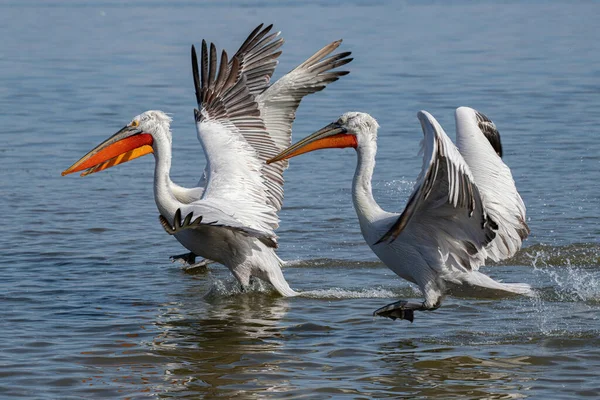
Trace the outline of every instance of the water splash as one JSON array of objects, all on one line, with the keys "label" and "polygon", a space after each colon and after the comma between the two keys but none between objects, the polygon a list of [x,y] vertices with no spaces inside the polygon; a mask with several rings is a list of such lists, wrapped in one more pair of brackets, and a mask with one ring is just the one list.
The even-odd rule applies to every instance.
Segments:
[{"label": "water splash", "polygon": [[554,284],[549,293],[546,291],[549,296],[544,296],[544,291],[542,295],[546,299],[564,302],[581,302],[600,303],[600,277],[598,271],[581,267],[574,267],[568,258],[563,266],[556,266],[547,262],[547,256],[543,253],[536,253],[532,259],[532,266],[535,272],[549,279]]},{"label": "water splash", "polygon": [[299,293],[301,297],[320,299],[348,299],[371,298],[386,298],[411,297],[420,296],[420,294],[410,287],[401,288],[403,293],[376,286],[375,288],[369,288],[357,290],[353,290],[341,288],[333,288],[307,291]]},{"label": "water splash", "polygon": [[542,244],[535,244],[522,249],[513,257],[509,259],[494,263],[490,261],[489,265],[522,265],[527,266],[532,265],[532,262],[541,262],[552,265],[564,265],[569,263],[580,266],[600,266],[600,245],[595,243],[576,243],[563,246],[553,246]]},{"label": "water splash", "polygon": [[538,295],[531,299],[533,308],[531,318],[536,321],[541,333],[547,337],[586,337],[597,332],[590,332],[588,320],[597,320],[597,306],[600,302],[600,276],[596,268],[593,269],[573,266],[568,258],[563,265],[554,265],[549,262],[548,253],[543,251],[532,253],[531,266],[542,282],[542,288],[538,291]]},{"label": "water splash", "polygon": [[259,279],[252,279],[250,283],[247,287],[243,288],[238,281],[232,278],[223,280],[215,278],[213,278],[212,283],[208,291],[205,295],[205,299],[213,299],[223,297],[230,297],[242,294],[261,293],[277,293],[273,286]]}]

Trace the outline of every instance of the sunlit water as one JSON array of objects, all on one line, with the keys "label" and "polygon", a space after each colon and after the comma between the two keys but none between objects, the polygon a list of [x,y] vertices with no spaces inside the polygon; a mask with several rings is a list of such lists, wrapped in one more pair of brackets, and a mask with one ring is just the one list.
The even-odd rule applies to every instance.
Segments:
[{"label": "sunlit water", "polygon": [[[277,2],[118,1],[86,2],[10,0],[0,3],[0,203],[2,214],[0,300],[0,398],[144,398],[148,397],[335,398],[598,398],[600,394],[600,277],[599,212],[600,147],[598,123],[600,104],[600,7],[594,3],[411,3],[350,1],[334,6],[327,2],[303,2],[298,5]],[[59,172],[143,110],[158,108],[173,114],[174,150],[173,180],[184,185],[195,184],[205,164],[192,122],[194,100],[188,47],[204,38],[233,51],[258,22],[273,22],[286,39],[277,78],[328,42],[344,37],[343,49],[355,53],[350,75],[302,103],[294,129],[296,141],[348,110],[368,111],[381,125],[374,192],[384,209],[401,211],[422,163],[417,153],[421,134],[415,113],[420,109],[430,110],[453,137],[453,110],[460,105],[474,106],[495,121],[502,135],[506,157],[526,204],[532,233],[518,257],[483,271],[505,281],[530,283],[537,291],[536,298],[483,299],[449,297],[438,311],[418,314],[414,323],[372,318],[372,310],[400,298],[419,298],[419,292],[379,263],[362,240],[349,196],[355,158],[353,150],[316,152],[296,159],[286,174],[286,196],[279,233],[286,278],[301,297],[282,299],[258,281],[249,292],[242,292],[224,266],[212,265],[206,273],[187,275],[167,258],[184,250],[161,230],[152,196],[153,158],[141,159],[87,178],[61,177]]]}]

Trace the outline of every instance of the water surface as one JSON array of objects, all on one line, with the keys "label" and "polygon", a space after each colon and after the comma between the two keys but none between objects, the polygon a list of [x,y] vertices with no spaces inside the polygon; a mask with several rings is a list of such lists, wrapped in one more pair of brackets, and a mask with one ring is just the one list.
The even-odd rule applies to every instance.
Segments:
[{"label": "water surface", "polygon": [[[313,1],[296,5],[274,1],[197,2],[193,1],[80,2],[6,1],[0,5],[0,153],[0,205],[5,225],[0,240],[0,398],[145,398],[149,397],[338,398],[598,398],[600,394],[600,254],[599,250],[600,146],[598,127],[600,80],[599,7],[594,3],[535,2],[417,3],[347,1],[342,4]],[[304,296],[288,299],[277,297],[270,288],[259,284],[242,294],[228,271],[216,264],[205,274],[187,275],[167,258],[184,250],[160,228],[152,195],[153,158],[143,159],[86,178],[60,177],[60,171],[147,108],[173,113],[173,179],[184,186],[195,184],[205,164],[193,125],[194,96],[188,48],[205,38],[232,52],[259,22],[274,23],[286,40],[276,79],[329,42],[344,37],[343,49],[355,53],[351,74],[303,102],[293,131],[296,140],[352,109],[371,113],[381,123],[374,192],[383,208],[401,212],[420,169],[418,109],[428,109],[453,137],[453,110],[460,105],[474,106],[495,121],[502,135],[506,158],[527,206],[531,235],[516,258],[483,270],[498,279],[530,283],[539,292],[536,298],[485,299],[448,297],[439,311],[419,314],[413,323],[372,318],[371,311],[398,298],[419,297],[419,292],[382,265],[362,240],[349,197],[356,156],[352,150],[315,152],[294,160],[286,175],[286,196],[279,233],[286,278]]]}]

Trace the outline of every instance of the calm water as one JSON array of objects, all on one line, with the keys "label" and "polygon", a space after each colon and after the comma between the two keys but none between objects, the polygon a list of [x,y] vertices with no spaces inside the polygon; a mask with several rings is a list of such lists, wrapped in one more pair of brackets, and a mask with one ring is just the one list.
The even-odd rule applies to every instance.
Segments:
[{"label": "calm water", "polygon": [[[146,1],[130,2],[110,1],[88,2],[8,0],[0,3],[0,208],[4,227],[0,240],[0,398],[57,398],[237,397],[246,398],[566,398],[600,398],[600,247],[599,238],[600,162],[599,117],[600,103],[600,6],[596,3],[453,3],[404,4],[384,1],[367,6],[356,0],[330,7],[328,2],[303,2],[301,7],[275,1],[251,2]],[[284,272],[293,289],[306,292],[300,298],[282,299],[260,285],[242,294],[226,269],[215,264],[207,274],[187,275],[167,258],[184,250],[160,228],[152,195],[152,156],[85,178],[59,176],[62,170],[137,114],[151,108],[173,113],[174,151],[173,180],[184,185],[194,185],[205,165],[192,122],[193,92],[188,47],[206,38],[233,52],[256,24],[272,21],[286,39],[277,78],[330,41],[344,37],[343,49],[353,51],[352,74],[302,102],[295,128],[295,141],[349,110],[369,111],[382,125],[374,185],[376,197],[385,209],[401,211],[418,173],[422,159],[417,155],[421,132],[415,114],[420,108],[430,110],[453,137],[453,109],[461,105],[474,106],[498,123],[506,156],[526,204],[532,234],[517,258],[484,270],[495,278],[532,284],[540,292],[537,299],[502,299],[448,298],[439,311],[419,314],[414,323],[371,318],[371,311],[400,297],[419,297],[418,292],[382,265],[363,242],[349,196],[356,155],[350,150],[317,152],[294,160],[286,175],[286,199],[280,231],[281,257],[289,262]]]}]

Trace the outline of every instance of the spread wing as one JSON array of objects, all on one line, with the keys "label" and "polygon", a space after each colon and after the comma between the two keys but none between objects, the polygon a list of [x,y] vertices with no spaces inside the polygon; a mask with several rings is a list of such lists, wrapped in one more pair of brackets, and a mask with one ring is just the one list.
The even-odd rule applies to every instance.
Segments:
[{"label": "spread wing", "polygon": [[[262,92],[269,86],[270,80],[278,63],[277,59],[281,54],[280,48],[284,42],[283,38],[279,38],[280,32],[270,33],[272,29],[273,25],[269,25],[263,29],[263,24],[260,24],[252,31],[237,51],[232,59],[228,61],[226,74],[231,71],[233,60],[237,59],[239,64],[237,70],[237,79],[241,79],[242,74],[245,77],[247,90],[254,95]],[[180,188],[176,193],[181,193],[177,198],[182,202],[186,204],[201,198],[206,185],[208,172],[205,167],[203,174],[196,187],[188,189],[184,188]]]},{"label": "spread wing", "polygon": [[456,124],[457,146],[464,159],[469,166],[482,197],[485,209],[489,216],[499,225],[496,238],[488,247],[489,257],[496,261],[513,256],[521,247],[523,241],[528,235],[530,231],[525,219],[526,208],[516,188],[510,169],[501,159],[502,151],[499,134],[492,121],[483,114],[471,108],[461,107],[455,111]]},{"label": "spread wing", "polygon": [[218,68],[216,48],[211,43],[209,52],[207,44],[202,42],[201,69],[198,64],[195,48],[192,46],[192,59],[194,79],[199,110],[194,110],[199,139],[203,146],[207,161],[207,184],[201,200],[211,202],[249,228],[264,232],[271,232],[278,227],[278,217],[268,179],[262,173],[263,162],[259,156],[260,152],[275,152],[276,147],[266,130],[254,97],[250,91],[246,76],[240,72],[240,61],[236,57],[229,63],[227,53],[223,50]]},{"label": "spread wing", "polygon": [[269,25],[263,29],[263,24],[259,24],[250,34],[240,47],[231,60],[236,58],[240,61],[239,73],[246,76],[246,84],[249,92],[254,95],[257,95],[265,90],[269,86],[270,80],[278,63],[277,59],[281,54],[280,48],[284,42],[284,38],[279,38],[280,32],[270,33],[273,25]]},{"label": "spread wing", "polygon": [[[293,70],[278,80],[256,97],[264,124],[267,131],[276,145],[274,152],[270,152],[271,148],[258,151],[260,159],[265,161],[273,157],[291,144],[292,125],[295,119],[297,109],[301,101],[305,96],[322,90],[330,83],[349,73],[348,71],[332,71],[335,69],[351,62],[350,52],[346,52],[330,55],[343,42],[339,40],[329,44],[318,51],[308,59]],[[283,172],[288,166],[288,160],[263,166],[263,172],[269,181],[270,189],[273,194],[274,206],[277,210],[281,209],[283,198]]]},{"label": "spread wing", "polygon": [[419,247],[426,246],[439,251],[430,251],[426,254],[440,255],[438,259],[429,261],[431,267],[456,269],[463,271],[475,270],[484,263],[486,256],[485,246],[495,237],[496,224],[486,215],[478,189],[468,166],[452,142],[435,119],[424,110],[418,113],[424,135],[421,147],[423,154],[423,167],[405,209],[390,229],[378,242],[393,241],[390,245],[394,246],[394,240],[411,242]]}]

